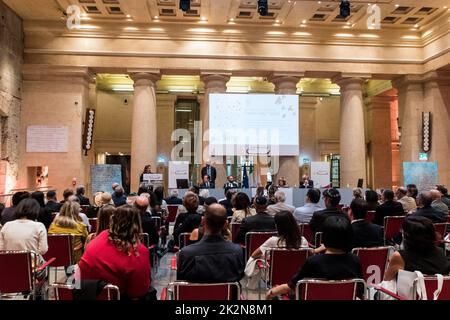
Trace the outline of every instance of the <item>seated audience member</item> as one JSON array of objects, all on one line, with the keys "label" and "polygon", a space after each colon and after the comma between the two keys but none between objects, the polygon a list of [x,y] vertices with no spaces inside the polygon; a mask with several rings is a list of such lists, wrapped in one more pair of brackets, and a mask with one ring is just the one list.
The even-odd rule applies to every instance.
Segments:
[{"label": "seated audience member", "polygon": [[352,224],[353,234],[353,248],[368,248],[372,247],[383,246],[384,242],[383,232],[382,228],[378,225],[365,221],[368,209],[367,202],[363,199],[354,199],[351,204],[348,213]]},{"label": "seated audience member", "polygon": [[195,229],[199,227],[201,223],[202,217],[197,211],[199,204],[199,200],[196,194],[191,192],[187,192],[183,200],[183,205],[187,212],[185,213],[180,213],[176,219],[173,233],[174,239],[176,244],[179,245],[179,235],[183,233],[191,233]]},{"label": "seated audience member", "polygon": [[94,197],[94,206],[90,207],[87,214],[88,218],[93,218],[97,217],[98,212],[100,208],[104,205],[110,204],[113,205],[114,203],[112,200],[112,196],[110,193],[106,192],[97,192]]},{"label": "seated audience member", "polygon": [[312,217],[309,224],[311,229],[314,233],[322,231],[322,226],[324,222],[328,217],[333,216],[344,216],[347,220],[348,218],[338,207],[341,200],[341,196],[338,190],[334,188],[330,188],[332,189],[327,189],[323,191],[323,196],[326,209],[319,211],[315,212]]},{"label": "seated audience member", "polygon": [[134,205],[135,202],[138,196],[138,194],[134,192],[130,193],[127,197],[127,201],[126,199],[127,205],[132,205],[130,206]]},{"label": "seated audience member", "polygon": [[[189,239],[189,243],[192,244],[197,242],[201,240],[204,234],[204,218],[203,218],[199,227],[193,230],[191,234]],[[229,227],[228,219],[227,222],[224,226],[223,230],[222,231],[222,235],[226,241],[230,241],[231,243],[232,237]],[[210,198],[205,199],[204,210],[206,211],[211,205],[216,204],[218,203],[216,198],[212,197],[208,197]]]},{"label": "seated audience member", "polygon": [[295,219],[299,223],[309,223],[314,213],[323,209],[319,204],[321,194],[319,189],[311,188],[307,191],[305,198],[305,205],[301,207],[295,209],[294,214]]},{"label": "seated audience member", "polygon": [[267,199],[268,197],[268,206],[273,205],[277,203],[277,201],[275,197],[275,193],[278,191],[278,187],[274,185],[270,185],[267,192],[268,194]]},{"label": "seated audience member", "polygon": [[376,211],[377,206],[380,204],[377,192],[373,190],[366,190],[365,195],[365,199],[368,205],[368,211]]},{"label": "seated audience member", "polygon": [[22,200],[29,198],[31,197],[30,193],[26,192],[16,192],[12,197],[12,206],[10,207],[5,208],[2,212],[1,217],[1,225],[5,225],[7,222],[14,221],[15,219],[15,212],[16,208]]},{"label": "seated audience member", "polygon": [[199,192],[199,206],[203,206],[206,199],[206,198],[210,197],[210,194],[209,189],[201,189]]},{"label": "seated audience member", "polygon": [[153,191],[153,187],[147,185],[147,183],[141,183],[138,190],[137,195],[140,196],[144,193],[149,193]]},{"label": "seated audience member", "polygon": [[51,214],[60,211],[62,204],[60,203],[58,203],[57,198],[56,191],[52,190],[51,190],[47,192],[46,196],[47,202],[45,206],[46,211]]},{"label": "seated audience member", "polygon": [[34,199],[28,198],[20,202],[15,211],[15,220],[6,223],[0,230],[0,250],[11,251],[32,251],[38,254],[37,260],[39,266],[45,260],[41,257],[48,251],[47,236],[46,227],[41,223],[36,221],[40,212],[41,208],[38,202]]},{"label": "seated audience member", "polygon": [[257,186],[255,197],[254,196],[251,200],[251,203],[254,203],[255,198],[260,197],[264,197],[265,195],[266,189],[264,187],[260,186],[258,188]]},{"label": "seated audience member", "polygon": [[164,187],[160,186],[159,186],[154,189],[153,193],[155,197],[156,202],[155,205],[157,205],[161,208],[160,209],[167,211],[167,204],[165,200],[164,199]]},{"label": "seated audience member", "polygon": [[291,249],[308,248],[309,246],[307,240],[303,237],[301,235],[295,219],[290,211],[282,211],[275,214],[274,219],[278,236],[274,236],[269,239],[251,254],[254,259],[264,258],[267,251],[272,248],[286,248]]},{"label": "seated audience member", "polygon": [[120,186],[116,186],[115,190],[114,188],[114,193],[112,194],[112,198],[115,207],[119,207],[127,204],[127,198],[126,198],[124,189]]},{"label": "seated audience member", "polygon": [[353,199],[363,199],[363,192],[361,188],[354,188],[353,191]]},{"label": "seated audience member", "polygon": [[254,204],[257,214],[253,216],[247,217],[243,219],[241,224],[240,229],[235,239],[235,243],[245,244],[246,236],[247,232],[254,232],[275,231],[276,227],[274,217],[268,214],[267,209],[267,204],[268,200],[264,197],[259,197],[255,199]]},{"label": "seated audience member", "polygon": [[49,235],[54,234],[69,234],[74,235],[74,258],[75,262],[78,262],[82,254],[84,246],[84,243],[87,238],[88,234],[87,226],[81,222],[81,219],[79,215],[80,211],[80,206],[77,202],[73,201],[68,201],[63,204],[59,214],[55,218],[49,228],[48,233]]},{"label": "seated audience member", "polygon": [[242,192],[238,192],[232,199],[233,213],[232,219],[232,223],[241,223],[243,219],[247,217],[256,215],[256,211],[253,207],[252,209],[251,206],[250,200],[247,194]]},{"label": "seated audience member", "polygon": [[[82,222],[87,226],[88,230],[88,232],[91,232],[91,226],[89,220],[89,219],[86,214],[83,213],[80,205],[80,211],[78,215],[78,220]],[[79,205],[79,199],[77,196],[73,195],[74,196],[70,196],[68,199],[69,202],[77,202]]]},{"label": "seated audience member", "polygon": [[63,200],[59,203],[63,204],[67,201],[69,197],[74,195],[74,191],[71,189],[67,189],[63,191]]},{"label": "seated audience member", "polygon": [[126,298],[133,299],[140,299],[145,297],[149,291],[151,283],[151,272],[149,250],[140,242],[140,234],[142,231],[140,223],[139,212],[134,208],[128,205],[117,208],[111,218],[111,224],[108,230],[102,232],[88,245],[84,254],[79,263],[79,269],[81,280],[102,280],[106,282],[119,287],[122,299]]},{"label": "seated audience member", "polygon": [[134,208],[138,211],[140,215],[141,225],[142,232],[149,235],[149,245],[158,245],[159,241],[159,236],[156,229],[156,226],[152,218],[152,214],[148,212],[149,203],[149,199],[141,194],[136,200],[134,204]]},{"label": "seated audience member", "polygon": [[219,204],[220,204],[225,207],[228,217],[232,216],[233,214],[233,210],[232,199],[233,197],[236,193],[236,189],[225,189],[225,194],[226,198],[222,200],[219,200]]},{"label": "seated audience member", "polygon": [[91,230],[94,232],[90,234],[89,235],[85,243],[85,247],[101,233],[106,230],[109,230],[111,216],[115,213],[116,209],[114,206],[110,205],[106,205],[102,207],[101,207],[98,213],[96,230]]},{"label": "seated audience member", "polygon": [[[204,203],[205,199],[200,194],[200,188],[196,186],[193,186],[191,187],[187,190],[196,194],[199,200],[199,207],[197,210],[198,213],[202,214],[203,212],[203,208],[201,204]],[[186,212],[185,208],[182,206],[179,207],[179,212]],[[208,194],[209,196],[209,193]]]},{"label": "seated audience member", "polygon": [[438,223],[447,222],[447,216],[441,211],[439,211],[432,207],[432,196],[431,192],[427,191],[425,192],[421,192],[418,197],[419,205],[422,207],[418,209],[412,216],[421,216],[429,219],[430,220],[434,223]]},{"label": "seated audience member", "polygon": [[177,189],[172,189],[170,192],[170,197],[165,200],[168,205],[181,205],[183,201],[180,197],[179,199],[179,194]]},{"label": "seated audience member", "polygon": [[283,211],[288,211],[292,213],[293,213],[295,209],[296,208],[292,206],[285,203],[286,199],[286,194],[282,191],[278,190],[275,194],[274,197],[275,195],[276,204],[270,205],[268,206],[267,210],[269,214],[274,216],[277,213]]},{"label": "seated audience member", "polygon": [[410,272],[419,271],[426,275],[432,275],[437,274],[448,275],[450,271],[450,265],[449,261],[441,249],[436,246],[436,232],[432,221],[422,216],[416,216],[415,214],[406,218],[403,224],[403,248],[391,256],[388,267],[384,276],[384,280],[389,281],[395,279],[399,270],[412,271]]},{"label": "seated audience member", "polygon": [[80,205],[83,206],[91,206],[89,198],[85,197],[85,194],[86,190],[84,186],[79,186],[76,190],[76,195],[79,200]]},{"label": "seated audience member", "polygon": [[404,212],[410,214],[416,211],[417,209],[417,205],[415,199],[409,196],[408,197],[408,192],[406,188],[402,187],[398,187],[395,194],[398,202],[402,204]]},{"label": "seated audience member", "polygon": [[221,205],[213,204],[205,211],[204,220],[204,235],[201,241],[195,244],[185,247],[180,251],[178,259],[177,280],[182,280],[197,283],[214,283],[239,282],[242,278],[244,274],[244,259],[242,249],[238,245],[225,241],[222,235],[222,231],[227,222],[227,216],[226,211]]},{"label": "seated audience member", "polygon": [[40,211],[38,216],[37,221],[43,223],[46,228],[47,229],[48,229],[53,219],[53,217],[52,213],[49,213],[45,208],[45,197],[44,193],[40,191],[36,191],[31,194],[31,198],[35,199],[38,203],[40,207]]},{"label": "seated audience member", "polygon": [[444,217],[447,218],[449,210],[447,206],[442,200],[442,195],[440,191],[436,190],[431,190],[430,193],[432,198],[432,202],[431,207],[440,212],[441,212]]},{"label": "seated audience member", "polygon": [[450,195],[448,193],[448,189],[446,188],[442,185],[437,185],[436,188],[441,193],[442,197],[442,201],[447,205],[449,210],[450,210]]},{"label": "seated audience member", "polygon": [[417,186],[414,184],[411,184],[407,185],[407,191],[408,191],[407,195],[415,200],[417,205],[418,205],[418,196],[419,192]]},{"label": "seated audience member", "polygon": [[[287,284],[278,286],[270,290],[267,294],[267,300],[273,297],[295,292],[297,282],[303,279],[347,280],[348,279],[362,278],[362,273],[359,258],[351,253],[353,238],[353,231],[349,219],[342,215],[334,215],[329,217],[324,221],[322,229],[323,233],[323,241],[326,249],[325,254],[320,254],[310,257],[295,275],[291,279]],[[360,295],[364,294],[361,291]]]},{"label": "seated audience member", "polygon": [[373,222],[375,224],[382,226],[384,225],[384,218],[388,216],[401,216],[405,215],[405,213],[402,204],[394,200],[394,192],[390,190],[384,190],[382,196],[382,201],[383,203],[379,205],[376,209],[376,213]]},{"label": "seated audience member", "polygon": [[278,180],[278,187],[281,188],[289,188],[289,183],[288,185],[287,181],[285,177],[280,177]]},{"label": "seated audience member", "polygon": [[234,189],[239,188],[239,186],[237,182],[235,181],[233,176],[228,176],[227,178],[227,182],[224,184],[223,189]]}]

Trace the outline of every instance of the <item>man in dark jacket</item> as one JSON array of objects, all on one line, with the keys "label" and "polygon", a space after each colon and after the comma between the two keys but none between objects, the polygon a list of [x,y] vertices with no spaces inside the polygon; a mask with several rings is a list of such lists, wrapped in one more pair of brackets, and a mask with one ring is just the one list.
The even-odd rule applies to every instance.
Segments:
[{"label": "man in dark jacket", "polygon": [[115,207],[119,207],[124,205],[127,203],[127,199],[125,195],[125,192],[123,188],[124,187],[118,186],[117,187],[116,186],[112,195],[112,199],[114,203]]},{"label": "man in dark jacket", "polygon": [[437,210],[431,206],[433,200],[431,192],[427,191],[428,192],[421,192],[419,195],[419,204],[423,207],[419,209],[411,216],[422,216],[429,219],[434,223],[440,223],[447,222],[447,218],[442,212]]},{"label": "man in dark jacket", "polygon": [[352,201],[349,210],[349,216],[352,223],[353,235],[353,248],[368,248],[372,247],[383,246],[383,231],[381,227],[375,224],[366,221],[365,219],[367,214],[368,208],[367,202],[362,199],[356,199]]},{"label": "man in dark jacket", "polygon": [[182,205],[183,201],[180,197],[179,199],[179,194],[177,189],[174,189],[170,191],[170,197],[165,199],[167,205]]},{"label": "man in dark jacket", "polygon": [[328,217],[338,215],[347,217],[338,207],[341,200],[341,196],[338,190],[334,188],[330,188],[332,189],[327,189],[323,191],[323,196],[326,209],[319,211],[314,213],[309,224],[311,229],[314,233],[321,232],[322,226],[324,222]]},{"label": "man in dark jacket", "polygon": [[198,243],[185,247],[180,251],[178,259],[177,276],[177,280],[182,280],[197,283],[215,283],[238,282],[243,278],[245,265],[242,249],[238,245],[225,241],[221,234],[224,227],[227,222],[227,216],[226,211],[220,204],[211,204],[206,210],[204,216],[204,236]]},{"label": "man in dark jacket", "polygon": [[86,190],[84,186],[79,186],[76,190],[76,196],[78,197],[80,205],[83,206],[90,206],[90,202],[89,198],[85,197],[85,194]]},{"label": "man in dark jacket", "polygon": [[373,223],[382,226],[384,225],[384,218],[387,216],[404,216],[405,214],[402,204],[400,202],[394,201],[395,193],[391,190],[384,190],[382,197],[383,204],[379,205],[376,209],[376,213],[374,218]]},{"label": "man in dark jacket", "polygon": [[260,197],[255,197],[254,204],[257,214],[253,216],[243,219],[241,224],[240,229],[234,241],[235,243],[245,244],[246,236],[247,232],[256,232],[275,231],[276,227],[274,217],[270,215],[267,211],[268,199],[262,196]]},{"label": "man in dark jacket", "polygon": [[140,213],[143,233],[149,234],[149,244],[150,246],[154,244],[158,246],[159,240],[159,236],[157,232],[156,227],[151,215],[147,210],[149,205],[149,201],[147,197],[141,196],[136,199],[134,206]]}]

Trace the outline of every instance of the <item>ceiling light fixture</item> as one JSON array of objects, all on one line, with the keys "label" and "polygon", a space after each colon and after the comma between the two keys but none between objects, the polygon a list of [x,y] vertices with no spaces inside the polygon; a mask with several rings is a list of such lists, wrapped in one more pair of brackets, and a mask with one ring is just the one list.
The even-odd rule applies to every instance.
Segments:
[{"label": "ceiling light fixture", "polygon": [[187,12],[188,11],[191,9],[191,1],[189,0],[180,0],[180,8],[183,12]]},{"label": "ceiling light fixture", "polygon": [[258,0],[258,13],[262,16],[267,16],[268,14],[268,0]]},{"label": "ceiling light fixture", "polygon": [[351,13],[350,2],[347,0],[342,0],[340,6],[340,16],[344,18],[349,17]]}]

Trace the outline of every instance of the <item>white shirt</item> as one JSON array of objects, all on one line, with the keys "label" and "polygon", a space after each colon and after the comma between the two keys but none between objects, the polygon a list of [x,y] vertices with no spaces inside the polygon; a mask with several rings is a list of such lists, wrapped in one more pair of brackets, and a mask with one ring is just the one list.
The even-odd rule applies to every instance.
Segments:
[{"label": "white shirt", "polygon": [[307,203],[303,206],[295,209],[294,214],[294,216],[298,223],[309,223],[314,213],[317,211],[323,210],[323,208],[318,204],[311,203]]},{"label": "white shirt", "polygon": [[[266,241],[266,242],[261,245],[260,249],[264,257],[267,251],[272,248],[280,248],[285,247],[285,241],[281,241],[279,244],[279,238],[278,236],[274,236],[270,238]],[[307,240],[303,237],[302,236],[301,243],[301,248],[309,248]]]},{"label": "white shirt", "polygon": [[38,254],[43,255],[48,251],[47,234],[45,226],[41,223],[25,219],[19,219],[14,221],[6,223],[0,231],[0,250],[21,251],[33,251]]}]

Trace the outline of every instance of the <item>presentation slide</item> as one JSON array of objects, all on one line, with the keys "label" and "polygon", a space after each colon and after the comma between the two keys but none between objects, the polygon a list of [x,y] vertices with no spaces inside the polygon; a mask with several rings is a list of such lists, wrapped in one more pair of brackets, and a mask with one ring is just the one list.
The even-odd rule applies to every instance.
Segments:
[{"label": "presentation slide", "polygon": [[299,97],[295,95],[253,94],[210,94],[209,99],[210,111],[209,126],[210,156],[231,156],[254,155],[258,154],[276,156],[295,156],[299,154]]}]

